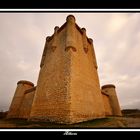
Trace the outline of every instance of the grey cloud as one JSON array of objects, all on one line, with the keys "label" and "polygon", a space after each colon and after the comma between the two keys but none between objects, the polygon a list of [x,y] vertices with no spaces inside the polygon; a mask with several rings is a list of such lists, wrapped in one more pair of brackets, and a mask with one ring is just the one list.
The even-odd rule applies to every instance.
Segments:
[{"label": "grey cloud", "polygon": [[82,27],[86,28],[88,37],[93,38],[97,60],[100,80],[101,85],[110,83],[115,84],[119,100],[122,107],[139,107],[139,102],[135,100],[139,98],[139,91],[140,80],[139,76],[140,66],[139,50],[140,39],[139,41],[140,34],[140,30],[139,26],[140,20],[140,14],[132,13],[90,13],[27,13],[0,13],[0,54],[0,66],[1,64],[0,72],[0,76],[1,80],[0,85],[0,109],[4,109],[7,110],[13,97],[16,86],[17,81],[23,79],[30,80],[36,84],[38,76],[39,70],[39,66],[44,46],[46,36],[49,36],[53,34],[55,26],[61,26],[66,20],[66,16],[70,14],[75,15],[77,24],[82,28]]},{"label": "grey cloud", "polygon": [[[128,14],[125,24],[119,29],[112,33],[108,32],[109,36],[109,40],[108,38],[105,43],[99,44],[104,46],[104,48],[96,49],[100,51],[103,50],[103,52],[101,52],[102,56],[99,55],[99,73],[102,85],[108,82],[114,83],[117,87],[118,93],[117,91],[120,102],[121,106],[126,108],[131,106],[131,108],[135,106],[140,107],[140,104],[138,105],[139,102],[135,103],[135,99],[140,98],[139,94],[140,90],[139,87],[140,81],[139,77],[140,63],[139,64],[140,60],[139,54],[140,50],[139,46],[140,42],[139,40],[140,28],[139,29],[140,15],[138,14]],[[97,55],[101,53],[97,51]],[[114,18],[113,15],[112,18]]]}]

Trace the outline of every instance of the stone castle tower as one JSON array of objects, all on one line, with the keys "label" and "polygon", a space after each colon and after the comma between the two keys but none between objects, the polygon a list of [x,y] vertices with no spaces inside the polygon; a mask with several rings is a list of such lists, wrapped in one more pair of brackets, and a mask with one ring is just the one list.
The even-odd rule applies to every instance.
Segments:
[{"label": "stone castle tower", "polygon": [[115,86],[111,84],[109,84],[107,85],[102,86],[102,91],[101,92],[106,95],[108,96],[108,100],[110,100],[106,103],[109,103],[111,105],[110,108],[111,109],[104,109],[109,111],[107,112],[111,112],[107,114],[109,115],[120,116],[122,115],[119,104],[118,99],[116,93]]},{"label": "stone castle tower", "polygon": [[97,67],[95,55],[93,48],[93,44],[92,39],[87,38],[86,31],[83,27],[82,30],[75,22],[74,16],[69,15],[67,19],[66,23],[60,27],[55,27],[54,33],[52,37],[47,37],[41,63],[41,67],[40,71],[37,85],[36,92],[31,110],[30,119],[48,119],[53,121],[69,123],[82,121],[86,120],[100,117],[100,118],[105,116],[104,111],[103,103],[102,99],[97,71]]},{"label": "stone castle tower", "polygon": [[6,117],[11,118],[19,118],[19,114],[21,109],[21,105],[22,105],[24,99],[24,95],[25,91],[30,89],[34,87],[34,84],[33,83],[29,81],[22,80],[18,82],[17,85],[17,86],[14,97],[13,98],[9,111],[8,116]]},{"label": "stone castle tower", "polygon": [[[100,87],[97,69],[97,65],[95,53],[92,39],[87,37],[85,28],[80,28],[75,22],[75,16],[69,15],[66,20],[66,21],[60,28],[56,26],[54,29],[54,33],[51,37],[47,37],[44,49],[40,66],[40,70],[37,85],[35,88],[32,82],[26,81],[22,81],[18,82],[18,86],[14,97],[7,118],[25,118],[29,120],[42,121],[53,121],[59,123],[63,123],[68,124],[80,122],[97,118],[102,118],[108,115],[114,115],[121,116],[120,108],[116,94],[114,85],[104,85],[101,90]],[[18,107],[15,106],[18,104]]]}]

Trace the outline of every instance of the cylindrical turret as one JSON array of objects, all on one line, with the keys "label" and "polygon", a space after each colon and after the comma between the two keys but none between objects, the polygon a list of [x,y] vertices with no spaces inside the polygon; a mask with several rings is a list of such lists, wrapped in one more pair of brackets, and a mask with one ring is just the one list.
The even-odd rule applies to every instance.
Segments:
[{"label": "cylindrical turret", "polygon": [[94,47],[93,43],[93,39],[89,38],[88,39],[90,42],[92,51],[90,52],[92,52],[92,56],[94,57],[91,57],[95,59],[93,59],[94,67],[97,69],[98,68],[96,58]]},{"label": "cylindrical turret", "polygon": [[83,48],[86,54],[88,51],[87,42],[86,29],[84,28],[82,28],[83,36]]},{"label": "cylindrical turret", "polygon": [[19,112],[22,101],[24,97],[24,92],[29,89],[35,86],[34,85],[33,83],[29,81],[22,80],[17,83],[17,87],[12,101],[9,111],[7,118],[18,118],[19,116]]},{"label": "cylindrical turret", "polygon": [[31,88],[25,91],[24,94],[23,103],[22,101],[19,113],[19,118],[21,118],[28,119],[30,114],[31,109],[33,100],[35,93],[36,87],[32,87],[34,88]]},{"label": "cylindrical turret", "polygon": [[66,20],[67,22],[67,23],[66,27],[67,25],[66,29],[67,27],[66,31],[66,48],[65,49],[66,51],[70,49],[70,47],[73,51],[77,51],[75,49],[75,17],[73,15],[69,15]]},{"label": "cylindrical turret", "polygon": [[50,37],[51,36],[46,37],[46,40],[43,52],[40,65],[40,67],[41,69],[44,64],[45,59],[48,46],[49,46],[48,43],[49,45],[49,41],[47,41],[51,38]]},{"label": "cylindrical turret", "polygon": [[120,107],[116,93],[115,86],[111,84],[106,85],[102,86],[102,90],[105,94],[109,95],[109,99],[112,110],[112,115],[117,116],[122,116],[122,115]]},{"label": "cylindrical turret", "polygon": [[58,44],[57,39],[57,33],[59,29],[59,27],[57,25],[54,29],[53,41],[52,42],[51,47],[53,52],[54,52]]}]

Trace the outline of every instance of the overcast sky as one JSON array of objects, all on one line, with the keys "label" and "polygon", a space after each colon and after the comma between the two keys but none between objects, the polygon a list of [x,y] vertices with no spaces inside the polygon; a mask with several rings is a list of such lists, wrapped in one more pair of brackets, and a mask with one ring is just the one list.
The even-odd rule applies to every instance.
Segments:
[{"label": "overcast sky", "polygon": [[96,56],[97,60],[99,77],[101,86],[105,84],[115,84],[118,98],[122,109],[127,108],[140,108],[140,13],[0,13],[0,110],[8,110],[14,94],[17,84],[18,80],[27,80],[31,81],[36,85],[37,80],[40,67],[40,62],[45,42],[45,38],[52,35],[54,31],[54,26],[61,26],[66,21],[66,17],[70,14],[74,15],[76,19],[76,23],[82,28],[82,27],[86,28],[88,37],[93,39]]}]

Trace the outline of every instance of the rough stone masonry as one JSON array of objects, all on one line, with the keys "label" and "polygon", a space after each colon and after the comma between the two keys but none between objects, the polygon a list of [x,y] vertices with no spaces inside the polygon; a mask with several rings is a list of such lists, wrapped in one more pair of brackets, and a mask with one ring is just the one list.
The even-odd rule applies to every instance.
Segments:
[{"label": "rough stone masonry", "polygon": [[52,36],[48,36],[46,39],[45,45],[40,65],[40,70],[36,88],[34,84],[28,81],[22,80],[18,82],[18,86],[12,101],[7,118],[25,118],[29,121],[52,121],[58,123],[70,124],[99,118],[103,118],[109,115],[122,116],[119,104],[114,85],[110,84],[109,85],[105,85],[100,89],[99,79],[98,75],[96,58],[92,39],[87,37],[85,28],[81,28],[76,24],[74,15],[70,15],[66,18],[66,22],[59,28],[57,25],[54,29],[54,33]]}]

